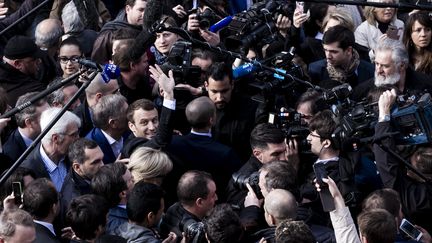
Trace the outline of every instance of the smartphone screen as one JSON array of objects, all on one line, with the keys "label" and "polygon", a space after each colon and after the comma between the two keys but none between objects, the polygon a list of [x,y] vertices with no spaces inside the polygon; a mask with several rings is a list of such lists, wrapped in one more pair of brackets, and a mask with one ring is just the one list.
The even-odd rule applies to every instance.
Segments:
[{"label": "smartphone screen", "polygon": [[304,13],[304,2],[298,1],[296,1],[296,8],[300,10],[301,10],[302,13]]},{"label": "smartphone screen", "polygon": [[21,183],[19,182],[12,182],[12,189],[14,194],[15,200],[15,204],[18,205],[22,204],[22,190]]},{"label": "smartphone screen", "polygon": [[387,30],[386,33],[389,38],[397,40],[399,39],[398,30],[396,26],[390,25]]},{"label": "smartphone screen", "polygon": [[413,239],[418,241],[421,237],[422,236],[422,232],[420,231],[412,224],[407,220],[405,219],[403,219],[400,226],[400,229]]}]

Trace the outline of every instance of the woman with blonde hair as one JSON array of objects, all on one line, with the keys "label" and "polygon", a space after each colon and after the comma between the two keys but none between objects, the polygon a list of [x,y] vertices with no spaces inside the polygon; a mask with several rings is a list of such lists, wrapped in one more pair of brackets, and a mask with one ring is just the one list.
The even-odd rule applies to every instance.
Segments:
[{"label": "woman with blonde hair", "polygon": [[[402,41],[402,35],[404,27],[404,24],[401,20],[397,19],[397,9],[388,7],[386,8],[382,8],[367,6],[364,10],[364,15],[366,19],[355,31],[355,37],[356,43],[368,49],[369,50],[373,50],[382,35],[387,33],[389,26],[394,26],[398,32],[395,37]],[[368,0],[368,2],[372,2],[387,3],[394,4],[399,2],[399,0]],[[387,36],[391,38],[393,36]]]},{"label": "woman with blonde hair", "polygon": [[146,182],[155,184],[161,187],[164,177],[173,169],[173,164],[167,155],[167,154],[159,150],[147,147],[139,147],[131,154],[129,162],[127,166],[133,176],[135,183],[142,180]]}]

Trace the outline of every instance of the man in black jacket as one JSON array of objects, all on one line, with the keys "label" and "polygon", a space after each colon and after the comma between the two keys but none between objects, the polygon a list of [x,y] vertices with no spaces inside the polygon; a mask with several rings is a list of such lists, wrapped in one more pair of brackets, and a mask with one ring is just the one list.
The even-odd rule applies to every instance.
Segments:
[{"label": "man in black jacket", "polygon": [[375,58],[375,77],[360,84],[355,88],[352,97],[354,100],[358,101],[364,98],[373,87],[377,87],[385,85],[396,85],[400,93],[410,95],[425,91],[432,92],[432,85],[430,82],[430,77],[413,70],[408,66],[409,62],[408,53],[405,47],[398,41],[387,38],[380,42],[374,50]]},{"label": "man in black jacket", "polygon": [[255,114],[258,106],[257,103],[248,98],[233,94],[234,85],[232,79],[232,70],[223,63],[214,63],[210,68],[208,72],[208,80],[204,83],[210,99],[212,100],[216,107],[216,120],[213,127],[212,132],[214,138],[217,141],[233,148],[235,152],[239,155],[242,161],[246,161],[250,157],[251,151],[249,141],[250,134],[255,124]]},{"label": "man in black jacket", "polygon": [[[432,175],[431,157],[432,151],[431,147],[424,147],[418,148],[410,158],[411,165],[417,170],[425,175],[429,182],[426,182],[411,171],[407,171],[406,167],[392,156],[385,152],[377,142],[374,146],[375,159],[382,180],[385,187],[391,188],[399,192],[402,205],[402,210],[406,216],[412,222],[425,228],[428,232],[432,232],[432,225],[430,219],[432,216],[432,186],[430,182]],[[379,103],[379,121],[375,128],[375,136],[380,137],[384,134],[392,131],[390,112],[391,107],[396,98],[396,93],[394,89],[391,91],[386,91],[380,96]],[[382,140],[381,144],[387,146],[391,149],[395,149],[394,139],[390,138]]]},{"label": "man in black jacket", "polygon": [[113,34],[115,30],[122,29],[126,29],[138,35],[142,31],[143,18],[144,12],[146,7],[147,1],[141,0],[127,0],[125,4],[125,10],[120,12],[116,19],[104,25],[99,34],[94,44],[91,59],[99,63],[108,63],[109,60],[112,60],[112,50]]},{"label": "man in black jacket", "polygon": [[[83,138],[80,138],[72,144],[69,148],[68,156],[72,166],[71,169],[67,175],[61,191],[61,201],[65,210],[67,207],[69,202],[74,198],[82,195],[91,193],[91,189],[90,182],[93,177],[103,165],[103,155],[102,151],[94,141]],[[62,211],[66,213],[66,210]]]}]

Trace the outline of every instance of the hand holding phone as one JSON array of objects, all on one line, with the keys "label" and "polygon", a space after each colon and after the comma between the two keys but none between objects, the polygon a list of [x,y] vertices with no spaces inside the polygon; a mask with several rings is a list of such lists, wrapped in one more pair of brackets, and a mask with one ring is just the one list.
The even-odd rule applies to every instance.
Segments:
[{"label": "hand holding phone", "polygon": [[398,33],[399,31],[397,27],[392,25],[389,25],[387,30],[386,33],[388,37],[395,40],[399,40],[399,33]]},{"label": "hand holding phone", "polygon": [[323,208],[324,212],[329,212],[335,210],[335,206],[334,201],[329,189],[328,185],[323,180],[323,178],[328,178],[326,168],[324,163],[315,163],[313,166],[316,178],[316,183],[319,184],[320,189],[319,193]]},{"label": "hand holding phone", "polygon": [[15,204],[17,205],[21,205],[22,203],[22,191],[21,182],[12,182],[12,188],[15,200]]},{"label": "hand holding phone", "polygon": [[404,232],[410,237],[415,240],[418,241],[420,240],[423,234],[423,233],[407,220],[405,219],[403,219],[399,228]]}]

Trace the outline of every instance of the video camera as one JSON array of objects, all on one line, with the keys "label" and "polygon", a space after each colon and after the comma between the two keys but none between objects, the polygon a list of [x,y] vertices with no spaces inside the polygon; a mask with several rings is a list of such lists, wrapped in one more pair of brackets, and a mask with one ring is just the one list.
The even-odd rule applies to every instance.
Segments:
[{"label": "video camera", "polygon": [[226,38],[225,45],[229,50],[237,51],[241,48],[248,48],[252,46],[261,47],[266,44],[272,43],[276,36],[275,28],[276,30],[275,21],[277,14],[281,14],[292,19],[295,6],[291,1],[278,1],[272,0],[270,1],[263,1],[252,5],[250,9],[237,14],[234,16],[228,27],[232,34]]},{"label": "video camera", "polygon": [[196,87],[200,81],[201,73],[201,67],[192,65],[192,44],[189,42],[181,41],[177,41],[172,47],[169,53],[167,58],[167,62],[162,65],[161,64],[161,68],[167,76],[169,70],[173,70],[174,79],[176,84],[182,83],[186,83],[192,86]]}]

